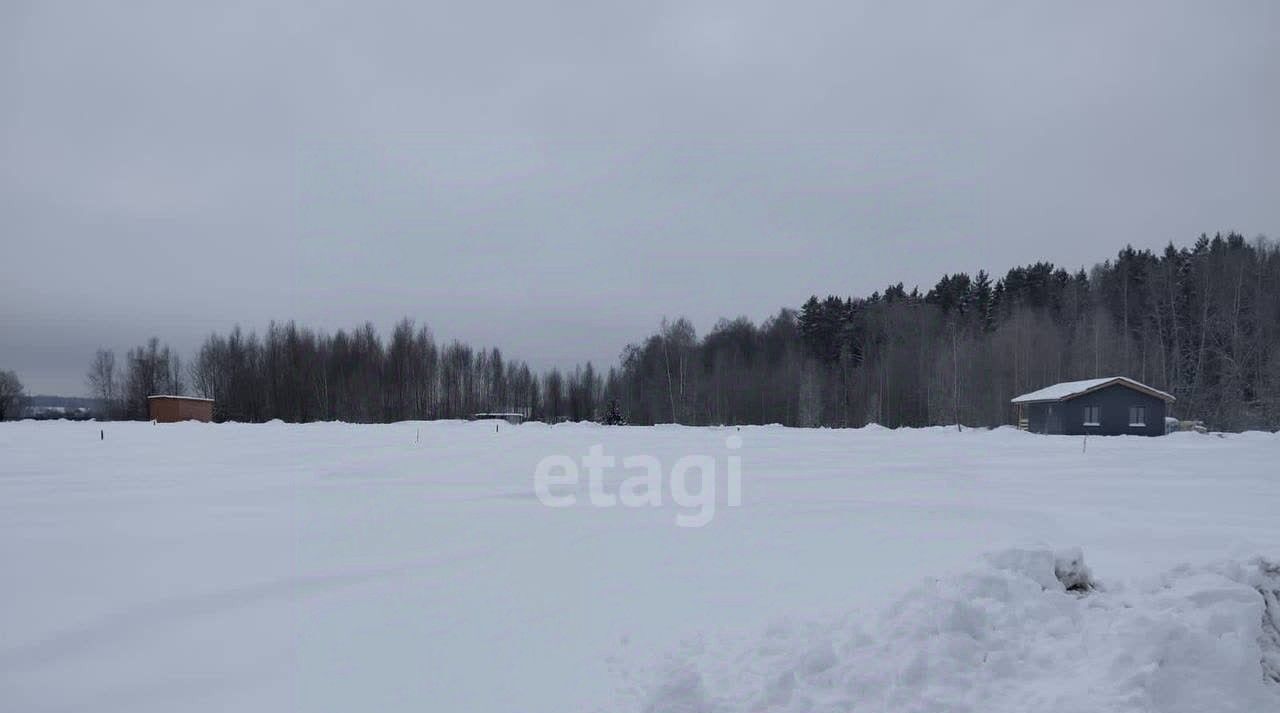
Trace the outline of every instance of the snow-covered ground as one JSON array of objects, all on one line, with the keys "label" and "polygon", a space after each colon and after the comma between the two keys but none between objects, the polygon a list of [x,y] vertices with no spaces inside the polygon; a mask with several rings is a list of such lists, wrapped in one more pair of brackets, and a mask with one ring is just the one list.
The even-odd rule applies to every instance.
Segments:
[{"label": "snow-covered ground", "polygon": [[[80,423],[0,423],[0,709],[19,711],[729,711],[1280,711],[1280,634],[1275,628],[1280,575],[1257,557],[1280,563],[1280,436],[1272,434],[1099,438],[1043,437],[1013,431],[624,428],[466,423],[205,425],[105,424]],[[585,476],[574,507],[548,508],[534,495],[534,472],[547,455],[581,459],[594,444],[615,457],[653,455],[668,472],[681,456],[704,454],[717,462],[718,507],[704,528],[676,526],[692,509],[674,502],[666,477],[661,507],[591,507]],[[1079,546],[1096,588],[1068,593],[1054,574],[1071,560],[1053,552]],[[727,469],[740,457],[743,503],[728,508]],[[606,495],[634,471],[606,470]]]}]

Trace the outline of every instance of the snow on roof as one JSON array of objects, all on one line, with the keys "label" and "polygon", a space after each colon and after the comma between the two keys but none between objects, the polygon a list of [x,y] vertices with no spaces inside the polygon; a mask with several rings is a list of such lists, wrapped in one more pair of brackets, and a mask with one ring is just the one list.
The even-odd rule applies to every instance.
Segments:
[{"label": "snow on roof", "polygon": [[159,395],[151,395],[146,398],[151,399],[179,399],[197,401],[202,401],[213,402],[215,399],[202,397],[179,395],[157,394]]},{"label": "snow on roof", "polygon": [[1121,384],[1171,402],[1175,400],[1173,396],[1126,377],[1107,377],[1102,378],[1059,383],[1048,387],[1019,396],[1010,401],[1014,404],[1064,400],[1114,384]]}]

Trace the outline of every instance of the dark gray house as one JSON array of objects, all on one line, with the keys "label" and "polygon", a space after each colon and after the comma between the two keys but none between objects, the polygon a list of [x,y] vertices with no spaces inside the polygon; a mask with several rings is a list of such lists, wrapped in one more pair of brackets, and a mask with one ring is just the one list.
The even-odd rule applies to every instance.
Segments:
[{"label": "dark gray house", "polygon": [[1125,377],[1110,377],[1056,384],[1015,398],[1010,401],[1018,407],[1019,427],[1034,433],[1076,435],[1135,435],[1156,436],[1165,434],[1165,420],[1169,404],[1175,400],[1173,396]]}]

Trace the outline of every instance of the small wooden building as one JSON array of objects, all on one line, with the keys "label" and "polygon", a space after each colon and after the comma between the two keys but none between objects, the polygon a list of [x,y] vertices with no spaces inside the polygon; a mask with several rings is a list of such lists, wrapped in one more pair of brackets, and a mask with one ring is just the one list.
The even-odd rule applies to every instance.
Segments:
[{"label": "small wooden building", "polygon": [[205,422],[211,422],[213,413],[213,399],[186,396],[164,395],[153,395],[148,397],[148,404],[149,416],[151,420],[162,423],[167,423],[191,420]]},{"label": "small wooden building", "polygon": [[1173,396],[1126,377],[1104,378],[1060,383],[1014,398],[1011,402],[1018,407],[1019,428],[1035,433],[1073,435],[1136,435],[1153,436],[1164,435],[1166,431],[1165,421],[1169,405],[1175,400]]}]

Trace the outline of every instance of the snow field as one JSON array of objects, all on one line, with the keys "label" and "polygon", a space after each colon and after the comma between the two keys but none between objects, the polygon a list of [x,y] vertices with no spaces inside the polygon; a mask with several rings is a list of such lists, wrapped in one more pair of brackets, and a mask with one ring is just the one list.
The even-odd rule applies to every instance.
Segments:
[{"label": "snow field", "polygon": [[[1043,437],[1012,431],[636,427],[471,423],[176,425],[23,422],[0,426],[0,709],[29,711],[420,710],[458,711],[1022,710],[1176,711],[1189,710],[1279,710],[1263,662],[1275,662],[1275,629],[1264,629],[1266,561],[1280,562],[1280,435],[1093,438]],[[704,453],[723,465],[733,435],[741,437],[742,506],[720,506],[704,528],[677,527],[681,506],[667,497],[657,508],[591,507],[584,487],[575,507],[547,508],[534,496],[534,468],[549,455],[581,458],[595,444],[614,456],[651,455],[668,469],[683,456]],[[1070,557],[1054,559],[1052,547],[1080,546],[1098,589],[1066,592]],[[606,489],[629,474],[610,471]]]}]

